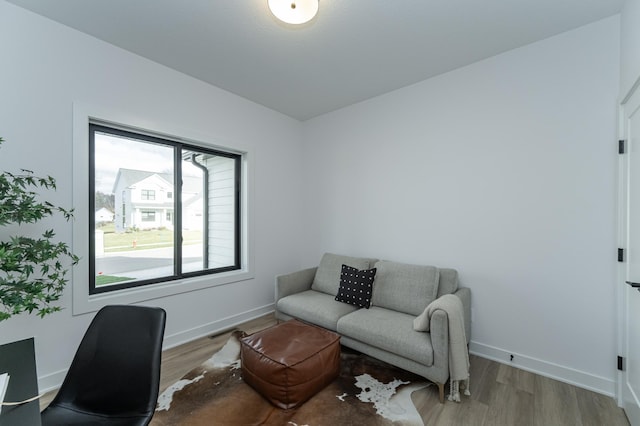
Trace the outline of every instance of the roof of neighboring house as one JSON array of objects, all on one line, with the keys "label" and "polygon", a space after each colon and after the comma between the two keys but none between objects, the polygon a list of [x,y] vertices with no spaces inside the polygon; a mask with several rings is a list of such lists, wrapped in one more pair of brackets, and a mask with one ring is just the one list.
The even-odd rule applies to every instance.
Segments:
[{"label": "roof of neighboring house", "polygon": [[[132,169],[120,168],[115,180],[112,192],[115,193],[117,187],[121,184],[125,187],[129,187],[134,185],[143,180],[155,175],[167,182],[168,185],[173,186],[174,181],[174,177],[172,173],[162,173],[139,170]],[[183,192],[193,193],[197,193],[201,191],[202,184],[202,180],[200,177],[188,176],[183,176]]]},{"label": "roof of neighboring house", "polygon": [[120,168],[116,177],[113,188],[112,192],[115,193],[118,186],[130,187],[139,182],[151,176],[156,175],[167,182],[168,185],[173,185],[173,175],[169,173],[160,173],[140,170]]},{"label": "roof of neighboring house", "polygon": [[97,214],[98,213],[103,213],[105,212],[110,214],[114,214],[111,210],[105,207],[102,207],[94,212]]}]

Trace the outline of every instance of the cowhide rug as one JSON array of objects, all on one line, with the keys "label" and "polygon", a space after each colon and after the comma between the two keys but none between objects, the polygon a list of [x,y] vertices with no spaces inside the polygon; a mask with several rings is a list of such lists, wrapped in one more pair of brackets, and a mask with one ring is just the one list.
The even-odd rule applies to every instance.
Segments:
[{"label": "cowhide rug", "polygon": [[225,346],[199,367],[171,386],[160,395],[151,426],[232,425],[289,425],[293,426],[348,425],[424,425],[411,399],[411,394],[430,385],[425,379],[364,355],[342,348],[340,375],[335,381],[298,408],[289,410],[282,410],[272,405],[252,388],[242,381],[239,356],[241,332],[236,331],[231,336]]}]

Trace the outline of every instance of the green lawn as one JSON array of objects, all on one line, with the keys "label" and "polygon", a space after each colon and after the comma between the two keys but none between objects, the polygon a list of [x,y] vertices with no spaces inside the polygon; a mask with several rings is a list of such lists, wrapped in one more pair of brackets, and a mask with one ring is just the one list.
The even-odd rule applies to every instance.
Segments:
[{"label": "green lawn", "polygon": [[106,285],[124,281],[129,281],[134,279],[135,278],[124,277],[105,275],[98,275],[97,274],[95,283],[97,287],[104,285]]},{"label": "green lawn", "polygon": [[[128,232],[116,233],[113,224],[109,224],[97,229],[104,231],[104,248],[105,252],[116,252],[155,248],[172,247],[174,235],[172,230],[166,229],[143,230],[132,232]],[[183,236],[185,245],[202,243],[202,231],[193,231],[185,230]]]}]

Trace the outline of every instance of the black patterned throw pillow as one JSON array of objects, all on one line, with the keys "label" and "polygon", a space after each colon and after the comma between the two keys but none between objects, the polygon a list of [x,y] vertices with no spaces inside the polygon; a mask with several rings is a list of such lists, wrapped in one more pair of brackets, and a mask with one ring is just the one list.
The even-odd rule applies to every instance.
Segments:
[{"label": "black patterned throw pillow", "polygon": [[369,309],[371,300],[376,268],[365,270],[361,270],[342,264],[339,290],[334,300]]}]

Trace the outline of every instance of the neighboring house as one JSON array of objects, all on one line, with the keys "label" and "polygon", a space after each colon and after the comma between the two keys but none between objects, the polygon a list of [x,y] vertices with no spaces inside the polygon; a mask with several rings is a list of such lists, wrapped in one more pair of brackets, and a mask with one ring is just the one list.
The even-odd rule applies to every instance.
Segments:
[{"label": "neighboring house", "polygon": [[101,208],[95,212],[95,221],[96,223],[113,222],[115,215],[113,212],[108,209],[104,207]]},{"label": "neighboring house", "polygon": [[[172,229],[174,222],[174,213],[175,191],[173,174],[167,173],[158,173],[139,170],[125,169],[119,169],[114,185],[113,190],[115,197],[115,228],[117,232],[123,232],[130,228],[145,229],[159,228],[163,227]],[[203,222],[202,179],[198,177],[184,177],[182,192],[183,205],[185,209],[183,216],[183,229],[203,230]]]}]

